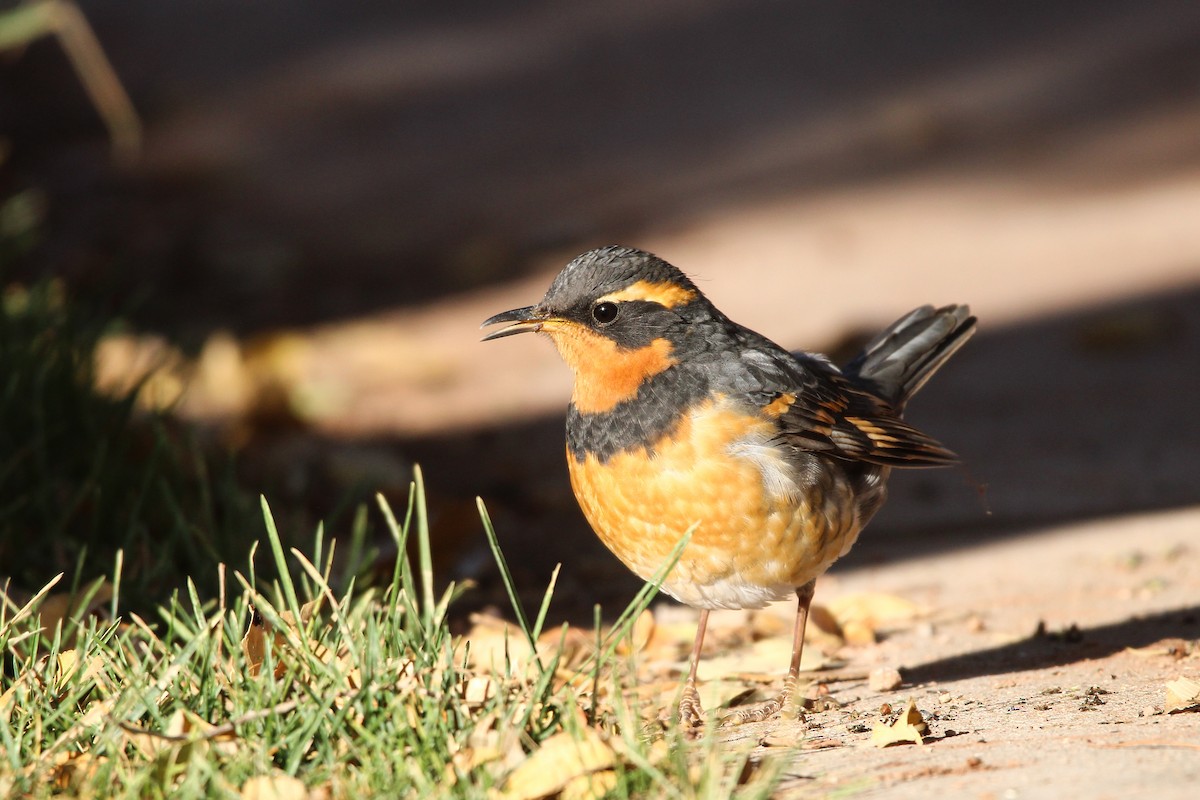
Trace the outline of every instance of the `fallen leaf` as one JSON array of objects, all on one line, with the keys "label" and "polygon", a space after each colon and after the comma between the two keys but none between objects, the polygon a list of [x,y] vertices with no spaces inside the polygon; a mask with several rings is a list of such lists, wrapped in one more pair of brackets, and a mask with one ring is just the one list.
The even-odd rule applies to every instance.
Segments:
[{"label": "fallen leaf", "polygon": [[577,735],[564,731],[549,738],[509,775],[501,796],[507,800],[535,800],[561,792],[577,778],[590,776],[594,773],[610,769],[617,763],[617,754],[599,733],[589,728]]},{"label": "fallen leaf", "polygon": [[1166,698],[1164,709],[1167,713],[1175,713],[1200,710],[1200,684],[1184,676],[1176,680],[1166,684]]},{"label": "fallen leaf", "polygon": [[791,636],[792,624],[773,609],[750,611],[748,625],[751,638],[755,640],[778,637]]},{"label": "fallen leaf", "polygon": [[[748,621],[743,627],[743,633],[749,633],[750,640],[759,640],[769,638],[777,638],[791,641],[794,629],[795,615],[795,608],[789,608],[785,611],[781,608],[770,608],[762,610],[749,612]],[[841,648],[845,643],[840,624],[837,620],[824,606],[813,604],[810,608],[805,631],[805,642],[810,649],[814,646],[831,653]]]},{"label": "fallen leaf", "polygon": [[656,624],[653,612],[646,608],[635,621],[631,629],[629,638],[634,652],[643,652],[648,648],[655,635]]},{"label": "fallen leaf", "polygon": [[[60,691],[76,678],[76,674],[80,666],[78,655],[74,648],[60,652],[57,656],[57,666],[56,685]],[[105,664],[104,660],[101,656],[95,655],[90,658],[82,674],[78,678],[78,682],[84,682],[102,675]]]},{"label": "fallen leaf", "polygon": [[26,672],[16,679],[4,692],[0,693],[0,724],[8,724],[10,717],[9,711],[15,705],[14,700],[16,697],[18,690],[23,689],[25,684],[29,681],[28,676],[33,673]]},{"label": "fallen leaf", "polygon": [[[245,656],[250,675],[254,676],[258,675],[266,655],[266,635],[267,629],[265,624],[258,622],[253,622],[249,627],[241,642],[241,647]],[[281,638],[277,635],[275,639],[275,646],[279,645]],[[276,670],[277,678],[279,669],[277,664]]]},{"label": "fallen leaf", "polygon": [[575,777],[564,786],[560,794],[560,800],[593,800],[607,796],[617,787],[617,773],[611,769],[606,769],[601,771]]},{"label": "fallen leaf", "polygon": [[885,624],[912,621],[923,614],[924,610],[912,601],[894,594],[878,592],[865,592],[843,595],[827,603],[828,610],[843,628],[850,622],[862,622],[876,629]]},{"label": "fallen leaf", "polygon": [[566,672],[572,672],[584,664],[594,654],[595,644],[595,633],[579,627],[569,627],[564,631],[560,629],[554,629],[544,632],[537,641],[537,650],[544,661],[556,656],[558,657],[560,669]]},{"label": "fallen leaf", "polygon": [[241,797],[245,800],[306,800],[308,793],[304,784],[297,778],[281,773],[274,773],[270,775],[261,775],[252,777],[243,784],[241,791]]},{"label": "fallen leaf", "polygon": [[467,649],[463,667],[504,673],[506,664],[514,675],[522,675],[533,658],[533,652],[524,633],[515,625],[493,615],[476,613],[471,615],[472,627],[463,639],[460,646]]},{"label": "fallen leaf", "polygon": [[523,732],[518,731],[517,727],[508,724],[500,725],[500,714],[494,710],[478,718],[473,729],[467,739],[467,748],[473,752],[468,761],[468,766],[472,768],[483,763],[489,764],[494,775],[502,774],[514,769],[527,758],[522,743]]},{"label": "fallen leaf", "polygon": [[[250,675],[257,675],[265,658],[266,652],[266,634],[273,631],[269,623],[256,616],[256,620],[252,621],[241,643]],[[280,612],[279,617],[289,631],[295,634],[301,632],[312,618],[319,610],[323,602],[323,597],[303,604],[300,608],[300,620],[298,624],[290,611]],[[288,645],[288,636],[284,630],[274,631],[272,652],[275,656],[274,678],[279,679],[286,673],[287,665],[279,655]],[[326,652],[320,654],[325,662],[329,662],[336,654]],[[319,648],[310,640],[309,645],[314,652],[318,652]]]},{"label": "fallen leaf", "polygon": [[872,744],[880,748],[899,743],[912,743],[920,745],[924,743],[924,737],[928,732],[928,726],[911,698],[905,708],[893,722],[889,722],[882,720],[873,725],[871,740]]},{"label": "fallen leaf", "polygon": [[876,643],[877,639],[874,625],[867,620],[848,620],[842,627],[844,641],[851,645],[870,645]]},{"label": "fallen leaf", "polygon": [[829,637],[839,640],[843,638],[842,626],[835,615],[823,605],[813,604],[810,608],[808,621],[809,625],[806,629],[806,639],[810,638],[809,633],[813,628]]}]

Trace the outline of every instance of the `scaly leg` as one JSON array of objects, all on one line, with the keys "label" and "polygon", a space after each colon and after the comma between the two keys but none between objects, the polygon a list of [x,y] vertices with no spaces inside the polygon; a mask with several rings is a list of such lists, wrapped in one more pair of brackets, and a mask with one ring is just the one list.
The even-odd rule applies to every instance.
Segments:
[{"label": "scaly leg", "polygon": [[728,719],[731,724],[738,724],[763,721],[787,708],[797,688],[800,664],[803,650],[805,630],[815,587],[815,579],[796,589],[798,603],[794,629],[793,644],[790,666],[781,693],[774,699],[739,710]]},{"label": "scaly leg", "polygon": [[709,614],[709,610],[705,609],[700,612],[692,653],[689,672],[681,697],[678,709],[679,722],[685,729],[696,729],[703,725],[703,712],[696,684],[697,670]]}]

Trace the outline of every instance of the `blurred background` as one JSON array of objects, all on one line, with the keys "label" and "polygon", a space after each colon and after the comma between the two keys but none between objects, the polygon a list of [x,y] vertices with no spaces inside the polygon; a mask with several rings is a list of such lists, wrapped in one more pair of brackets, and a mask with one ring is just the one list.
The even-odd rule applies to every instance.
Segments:
[{"label": "blurred background", "polygon": [[[1195,422],[1200,344],[1200,4],[1182,0],[839,3],[690,0],[591,2],[270,2],[78,2],[142,122],[140,148],[132,127],[113,138],[56,36],[12,36],[0,62],[0,203],[4,204],[3,280],[8,313],[29,308],[37,286],[99,319],[79,370],[109,398],[138,392],[126,465],[161,458],[162,443],[187,439],[203,457],[179,457],[181,484],[205,458],[205,486],[227,474],[231,493],[265,493],[301,538],[308,519],[325,518],[332,533],[377,529],[351,509],[378,488],[403,508],[413,462],[425,467],[442,570],[481,581],[480,603],[498,596],[473,499],[487,501],[518,582],[539,596],[554,563],[565,562],[557,593],[564,609],[618,608],[638,584],[594,539],[571,498],[562,453],[562,420],[571,378],[547,341],[516,339],[480,345],[478,323],[492,313],[536,301],[565,261],[590,247],[617,242],[651,250],[689,273],[724,312],[788,347],[851,354],[855,343],[919,303],[970,302],[981,332],[914,402],[909,417],[964,456],[965,469],[897,475],[891,500],[840,570],[931,554],[1061,522],[1200,503],[1200,428]],[[121,489],[98,490],[94,458],[60,473],[16,435],[56,417],[65,452],[99,452],[82,433],[61,434],[73,411],[43,412],[44,396],[9,385],[0,524],[0,574],[68,569],[108,528],[81,522]],[[183,540],[205,542],[192,556],[239,559],[259,532],[254,503],[205,497],[194,512],[161,511]],[[113,509],[134,569],[153,570],[155,521]],[[20,475],[38,487],[56,482],[30,515],[19,509]],[[53,542],[44,558],[25,549],[52,516]],[[156,434],[143,434],[140,419],[164,409]]]}]

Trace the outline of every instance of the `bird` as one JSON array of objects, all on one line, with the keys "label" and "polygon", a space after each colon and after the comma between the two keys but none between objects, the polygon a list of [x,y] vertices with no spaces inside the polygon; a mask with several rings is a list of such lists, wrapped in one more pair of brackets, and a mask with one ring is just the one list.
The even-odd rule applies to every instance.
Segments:
[{"label": "bird", "polygon": [[[677,711],[678,724],[691,731],[705,725],[696,678],[709,614],[713,609],[755,609],[791,597],[797,602],[790,664],[779,696],[736,712],[734,723],[763,721],[787,709],[797,691],[804,636],[817,577],[848,551],[884,501],[892,468],[945,467],[959,462],[954,452],[901,419],[907,402],[975,332],[976,320],[966,305],[923,306],[906,314],[870,341],[860,354],[840,369],[824,354],[791,352],[723,315],[682,271],[650,252],[615,244],[585,252],[562,268],[539,303],[495,314],[480,326],[506,325],[483,336],[483,342],[528,332],[548,335],[574,376],[566,417],[566,455],[571,487],[585,518],[608,549],[641,579],[651,580],[690,534],[659,589],[699,612],[697,629]],[[807,303],[825,302],[816,291],[794,298],[798,314]]]}]

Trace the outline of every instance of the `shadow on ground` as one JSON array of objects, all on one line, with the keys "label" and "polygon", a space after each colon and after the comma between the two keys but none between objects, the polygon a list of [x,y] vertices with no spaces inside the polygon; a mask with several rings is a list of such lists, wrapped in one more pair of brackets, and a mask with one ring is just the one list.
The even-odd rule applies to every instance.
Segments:
[{"label": "shadow on ground", "polygon": [[1141,648],[1168,638],[1192,640],[1200,636],[1200,605],[1143,616],[1138,616],[1110,624],[1058,632],[1038,632],[1023,640],[998,647],[968,653],[918,665],[904,670],[905,681],[910,683],[947,682],[1062,666],[1088,660],[1101,659],[1129,648]]}]

